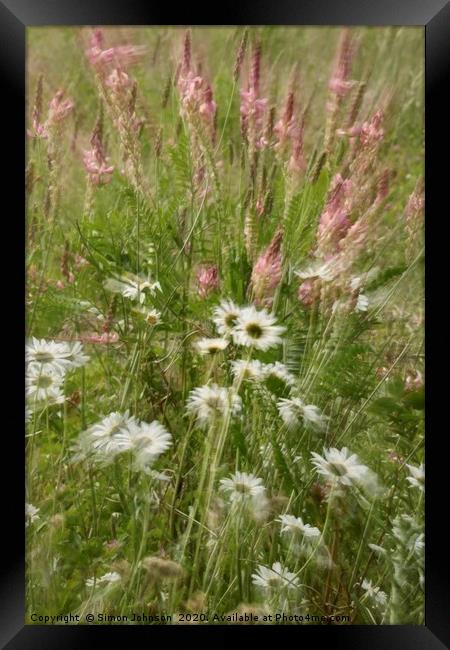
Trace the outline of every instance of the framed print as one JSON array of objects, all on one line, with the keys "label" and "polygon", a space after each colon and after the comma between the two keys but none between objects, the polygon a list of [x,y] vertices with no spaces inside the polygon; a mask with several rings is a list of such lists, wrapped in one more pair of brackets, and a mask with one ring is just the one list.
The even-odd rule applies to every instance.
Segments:
[{"label": "framed print", "polygon": [[[26,177],[11,197],[18,204],[6,226],[17,231],[5,237],[25,293],[5,281],[7,310],[21,321],[5,333],[13,377],[5,412],[16,434],[4,436],[13,473],[7,482],[8,512],[3,533],[9,543],[2,580],[2,648],[91,646],[106,635],[137,635],[142,643],[219,634],[298,634],[300,644],[323,634],[339,648],[448,648],[448,586],[442,574],[446,549],[442,528],[445,460],[434,419],[445,401],[442,385],[424,362],[437,357],[439,318],[427,307],[439,272],[431,267],[446,257],[435,218],[446,184],[438,154],[446,151],[449,6],[443,2],[337,3],[309,2],[228,13],[219,25],[192,10],[189,16],[122,3],[41,2],[1,2],[1,58],[7,91],[4,99],[8,184]],[[25,406],[25,446],[19,433]],[[16,362],[25,343],[25,363]]]}]

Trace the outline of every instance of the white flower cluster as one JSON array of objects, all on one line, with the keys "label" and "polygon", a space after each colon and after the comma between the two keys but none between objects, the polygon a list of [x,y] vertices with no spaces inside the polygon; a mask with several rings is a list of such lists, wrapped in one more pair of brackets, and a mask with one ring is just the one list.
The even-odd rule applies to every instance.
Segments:
[{"label": "white flower cluster", "polygon": [[33,338],[26,343],[26,391],[27,403],[26,420],[30,418],[31,412],[42,406],[64,403],[63,385],[66,372],[84,365],[90,358],[83,353],[82,345],[78,342],[61,342],[49,340]]},{"label": "white flower cluster", "polygon": [[[254,306],[240,307],[230,300],[223,300],[214,310],[213,321],[222,338],[203,338],[196,342],[196,347],[201,354],[215,354],[226,349],[232,340],[234,344],[257,350],[265,351],[282,343],[282,335],[286,328],[276,324],[275,317],[263,309],[258,310]],[[246,381],[258,384],[272,380],[280,382],[290,391],[295,390],[296,378],[282,362],[263,363],[257,359],[239,359],[231,361],[231,370],[234,377],[239,383]],[[300,397],[293,395],[293,397],[280,399],[277,404],[280,416],[289,428],[294,428],[301,423],[315,431],[324,431],[328,419],[317,406],[305,403]],[[200,425],[207,426],[216,412],[224,413],[230,400],[228,389],[214,386],[205,385],[192,391],[188,401],[187,412],[195,412]],[[232,415],[242,410],[239,396],[233,396]]]},{"label": "white flower cluster", "polygon": [[89,458],[96,462],[107,465],[123,452],[131,451],[134,457],[134,466],[136,470],[151,474],[151,466],[156,459],[172,445],[172,436],[157,420],[149,423],[139,421],[127,411],[123,414],[116,412],[110,414],[79,435],[75,448],[74,461],[83,460]]}]

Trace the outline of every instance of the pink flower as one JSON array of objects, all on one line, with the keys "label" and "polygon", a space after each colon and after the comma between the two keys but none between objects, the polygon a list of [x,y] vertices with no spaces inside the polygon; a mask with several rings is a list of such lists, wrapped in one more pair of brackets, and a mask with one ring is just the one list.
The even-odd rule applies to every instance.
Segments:
[{"label": "pink flower", "polygon": [[83,158],[84,164],[90,180],[95,185],[107,184],[111,180],[111,176],[114,170],[113,166],[108,165],[108,158],[102,156],[100,152],[97,148],[93,147],[92,149],[84,151]]},{"label": "pink flower", "polygon": [[117,343],[119,339],[119,335],[114,332],[105,332],[101,334],[93,334],[88,336],[84,338],[84,341],[91,343],[98,344],[109,345],[107,344]]},{"label": "pink flower", "polygon": [[88,260],[87,260],[83,257],[82,256],[77,254],[75,257],[75,266],[78,270],[79,269],[89,264]]},{"label": "pink flower", "polygon": [[355,82],[348,79],[351,69],[352,63],[356,50],[356,45],[352,38],[351,33],[348,29],[344,29],[341,34],[337,57],[335,63],[334,70],[328,85],[331,92],[339,97],[343,97],[353,86]]},{"label": "pink flower", "polygon": [[352,190],[352,183],[349,179],[344,180],[340,174],[336,174],[332,181],[331,186],[325,208],[320,218],[318,230],[318,241],[319,247],[323,250],[329,249],[335,251],[339,241],[345,236],[351,225],[346,204],[346,200]]},{"label": "pink flower", "polygon": [[378,110],[371,119],[370,121],[364,122],[361,128],[360,135],[360,141],[363,146],[367,147],[383,139],[384,135],[384,131],[381,125],[384,119],[384,114],[382,110]]},{"label": "pink flower", "polygon": [[251,288],[256,303],[270,307],[272,303],[275,290],[281,281],[282,273],[281,245],[283,235],[279,230],[274,236],[270,244],[260,256],[257,260],[254,266],[251,277]]},{"label": "pink flower", "polygon": [[41,124],[39,123],[35,120],[33,120],[32,125],[32,129],[27,129],[27,133],[29,137],[36,137],[45,139],[48,138],[48,133],[45,124]]},{"label": "pink flower", "polygon": [[317,290],[318,286],[317,279],[306,279],[300,286],[298,292],[298,298],[301,303],[306,307],[310,306],[314,303],[318,296],[318,292]]},{"label": "pink flower", "polygon": [[405,390],[410,391],[416,391],[420,389],[424,384],[422,374],[418,371],[408,372],[405,382]]},{"label": "pink flower", "polygon": [[355,82],[353,81],[346,81],[338,77],[332,77],[330,80],[328,85],[329,89],[340,97],[345,96],[350,89],[354,86]]},{"label": "pink flower", "polygon": [[107,78],[105,84],[118,94],[122,93],[125,88],[129,87],[133,83],[127,73],[122,70],[118,68],[114,68]]},{"label": "pink flower", "polygon": [[52,99],[50,103],[48,118],[47,123],[51,125],[59,123],[65,119],[74,108],[74,104],[73,100],[69,98],[64,100],[64,90],[59,90]]},{"label": "pink flower", "polygon": [[116,67],[125,68],[139,61],[147,49],[143,46],[137,46],[129,45],[117,46],[105,49],[104,46],[104,35],[102,30],[98,28],[92,32],[89,48],[86,51],[86,55],[91,65],[96,68],[98,72],[104,73],[107,67],[112,63]]},{"label": "pink flower", "polygon": [[189,70],[179,76],[178,83],[178,87],[181,97],[182,112],[184,112],[187,117],[191,118],[198,114],[206,124],[212,127],[216,110],[216,104],[213,99],[213,95],[211,87],[204,78]]},{"label": "pink flower", "polygon": [[219,287],[219,279],[217,266],[213,264],[205,264],[199,266],[196,273],[196,276],[198,284],[198,293],[201,298],[205,298]]}]

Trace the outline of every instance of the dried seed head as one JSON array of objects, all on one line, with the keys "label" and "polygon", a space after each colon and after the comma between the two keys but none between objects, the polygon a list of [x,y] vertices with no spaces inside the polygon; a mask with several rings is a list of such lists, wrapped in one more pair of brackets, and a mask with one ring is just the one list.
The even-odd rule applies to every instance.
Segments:
[{"label": "dried seed head", "polygon": [[63,527],[65,519],[63,514],[59,513],[57,513],[50,518],[50,522],[51,526],[57,529]]},{"label": "dried seed head", "polygon": [[198,592],[194,593],[192,597],[185,602],[185,606],[186,610],[194,613],[201,612],[207,610],[207,595],[203,592]]},{"label": "dried seed head", "polygon": [[310,492],[311,496],[319,505],[326,500],[329,492],[328,488],[320,483],[317,482],[312,485]]},{"label": "dried seed head", "polygon": [[281,494],[279,495],[275,495],[271,497],[270,502],[270,509],[271,513],[275,515],[284,511],[289,502],[289,498],[286,496]]},{"label": "dried seed head", "polygon": [[248,617],[252,620],[242,621],[237,621],[236,624],[256,624],[260,622],[262,618],[267,612],[264,606],[256,603],[240,603],[236,609],[232,611],[227,614],[232,616],[234,614],[240,617]]},{"label": "dried seed head", "polygon": [[174,561],[154,556],[148,556],[142,560],[142,565],[148,572],[150,577],[155,581],[167,579],[170,580],[175,580],[184,577],[185,571],[181,565]]},{"label": "dried seed head", "polygon": [[124,580],[128,579],[131,575],[131,565],[126,559],[121,559],[113,562],[112,567],[113,570],[118,572]]}]

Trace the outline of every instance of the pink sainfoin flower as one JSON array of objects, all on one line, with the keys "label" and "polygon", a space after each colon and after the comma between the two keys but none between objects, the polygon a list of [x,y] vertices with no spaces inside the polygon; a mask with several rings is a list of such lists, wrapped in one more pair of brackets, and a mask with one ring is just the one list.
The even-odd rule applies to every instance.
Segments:
[{"label": "pink sainfoin flower", "polygon": [[267,110],[268,103],[268,99],[264,98],[260,98],[260,76],[261,54],[261,46],[257,45],[253,53],[251,68],[247,89],[241,91],[241,103],[240,110],[242,131],[250,146],[256,149],[262,149],[267,146],[268,142],[264,134],[264,121]]},{"label": "pink sainfoin flower", "polygon": [[191,56],[191,43],[190,32],[188,31],[185,36],[183,48],[183,57],[178,76],[177,85],[180,95],[182,116],[189,121],[200,119],[208,128],[212,136],[214,127],[214,119],[216,111],[216,104],[213,99],[213,94],[212,89],[206,80],[192,69]]},{"label": "pink sainfoin flower", "polygon": [[334,69],[328,85],[331,92],[342,98],[353,86],[355,82],[348,79],[351,69],[352,62],[356,51],[356,47],[355,43],[352,39],[350,31],[346,28],[341,34],[337,57],[336,57]]},{"label": "pink sainfoin flower", "polygon": [[106,345],[118,342],[119,338],[118,334],[114,332],[105,332],[101,334],[95,334],[89,335],[83,338],[84,341],[89,343]]},{"label": "pink sainfoin flower", "polygon": [[202,77],[189,70],[188,72],[179,76],[178,85],[181,97],[182,111],[186,116],[191,117],[196,115],[209,126],[212,127],[216,110],[216,104],[213,99],[213,95],[211,87]]},{"label": "pink sainfoin flower", "polygon": [[85,168],[89,177],[90,182],[94,185],[106,184],[111,180],[111,176],[114,170],[113,166],[109,165],[109,160],[105,154],[101,138],[98,132],[95,131],[91,139],[91,148],[84,151],[83,158]]},{"label": "pink sainfoin flower", "polygon": [[292,90],[288,94],[283,114],[281,118],[276,123],[273,130],[276,137],[275,149],[281,149],[287,143],[289,142],[294,132],[297,128],[297,126],[294,120],[294,94]]},{"label": "pink sainfoin flower", "polygon": [[346,199],[350,195],[352,188],[352,184],[349,179],[344,180],[340,174],[336,174],[332,181],[327,201],[324,209],[320,218],[317,235],[318,247],[323,253],[332,253],[336,251],[339,241],[344,237],[351,226],[351,223],[346,205]]},{"label": "pink sainfoin flower", "polygon": [[282,117],[278,120],[273,129],[276,138],[275,149],[283,153],[290,144],[291,152],[288,164],[288,170],[293,174],[302,174],[306,167],[306,162],[304,158],[303,151],[304,120],[298,120],[294,113],[294,92],[290,91],[287,97],[284,111]]},{"label": "pink sainfoin flower", "polygon": [[301,303],[306,307],[310,306],[314,303],[318,296],[319,292],[319,282],[317,278],[313,278],[303,281],[299,287],[298,294],[298,298]]},{"label": "pink sainfoin flower", "polygon": [[370,147],[384,138],[384,132],[382,125],[384,118],[384,113],[382,110],[378,110],[369,121],[363,123],[360,130],[359,138],[363,147]]},{"label": "pink sainfoin flower", "polygon": [[123,69],[139,61],[146,50],[145,46],[141,46],[125,45],[105,48],[105,42],[103,30],[97,28],[92,31],[89,48],[86,51],[86,55],[89,61],[99,74],[106,74],[107,70],[112,67]]},{"label": "pink sainfoin flower", "polygon": [[45,126],[42,121],[42,105],[43,83],[43,77],[44,76],[40,75],[37,86],[35,98],[33,106],[32,115],[32,129],[28,129],[28,137],[34,137],[47,138]]},{"label": "pink sainfoin flower", "polygon": [[47,121],[47,128],[58,124],[64,120],[74,108],[74,102],[71,98],[64,99],[64,90],[59,90],[51,100],[49,110]]},{"label": "pink sainfoin flower", "polygon": [[292,133],[292,153],[288,165],[288,170],[293,174],[302,174],[306,168],[306,161],[303,152],[303,142],[304,122],[302,121],[300,125],[298,125]]},{"label": "pink sainfoin flower", "polygon": [[264,213],[265,206],[264,205],[264,201],[260,198],[258,198],[256,202],[255,209],[257,214],[261,217]]},{"label": "pink sainfoin flower", "polygon": [[217,265],[212,264],[203,264],[198,267],[196,275],[198,286],[198,293],[201,298],[206,298],[219,287],[219,278]]},{"label": "pink sainfoin flower", "polygon": [[115,167],[108,165],[108,159],[102,157],[98,149],[94,148],[85,151],[83,157],[84,164],[90,180],[95,185],[107,184],[111,179],[111,175]]},{"label": "pink sainfoin flower", "polygon": [[415,371],[413,372],[409,372],[406,377],[405,384],[405,390],[410,391],[416,391],[423,387],[424,384],[423,377],[420,371]]},{"label": "pink sainfoin flower", "polygon": [[282,274],[281,247],[283,234],[279,230],[274,236],[270,244],[260,256],[257,260],[253,268],[250,285],[253,295],[255,303],[261,305],[268,307],[272,305],[274,293],[281,280]]},{"label": "pink sainfoin flower", "polygon": [[421,177],[417,182],[416,186],[414,190],[411,194],[408,201],[405,211],[406,222],[410,226],[419,219],[422,215],[425,205],[423,181]]}]

